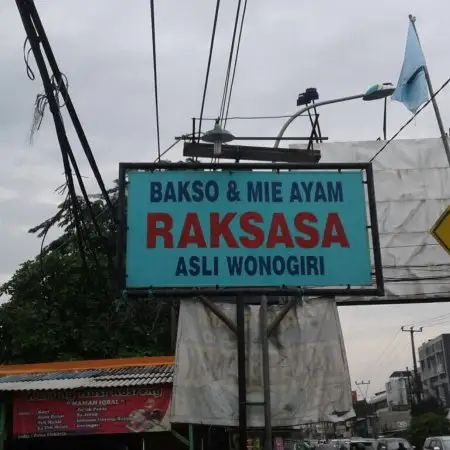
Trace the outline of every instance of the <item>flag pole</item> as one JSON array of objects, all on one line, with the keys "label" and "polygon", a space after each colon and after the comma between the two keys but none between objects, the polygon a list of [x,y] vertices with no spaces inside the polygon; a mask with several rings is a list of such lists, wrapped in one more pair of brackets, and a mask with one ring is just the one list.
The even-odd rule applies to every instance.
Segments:
[{"label": "flag pole", "polygon": [[[425,61],[424,69],[424,73],[435,114],[439,129],[449,165],[450,165],[450,149],[448,140],[445,131],[440,112],[435,96],[427,66]],[[410,14],[409,19],[412,25],[418,41],[421,47],[420,41],[415,24],[416,18]]]}]

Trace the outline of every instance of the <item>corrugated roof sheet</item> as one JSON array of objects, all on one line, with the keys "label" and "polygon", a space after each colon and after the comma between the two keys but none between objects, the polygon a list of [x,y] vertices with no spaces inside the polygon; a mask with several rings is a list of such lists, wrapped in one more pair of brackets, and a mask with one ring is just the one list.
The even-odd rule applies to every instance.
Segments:
[{"label": "corrugated roof sheet", "polygon": [[169,383],[173,383],[173,364],[166,364],[164,365],[157,365],[133,367],[128,367],[108,369],[96,369],[73,371],[47,372],[23,374],[0,376],[0,391],[20,391],[43,390],[61,390],[85,388],[123,387],[132,386],[145,386]]}]

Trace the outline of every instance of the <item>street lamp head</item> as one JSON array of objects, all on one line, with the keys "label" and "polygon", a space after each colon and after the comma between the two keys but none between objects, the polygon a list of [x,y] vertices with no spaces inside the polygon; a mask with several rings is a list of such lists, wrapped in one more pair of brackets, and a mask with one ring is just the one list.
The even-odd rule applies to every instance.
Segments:
[{"label": "street lamp head", "polygon": [[317,89],[315,88],[307,88],[304,93],[299,94],[297,100],[297,106],[307,105],[312,102],[319,99],[319,95]]},{"label": "street lamp head", "polygon": [[214,144],[214,155],[217,156],[221,154],[222,144],[229,142],[235,139],[234,135],[220,126],[219,119],[216,119],[215,125],[213,129],[205,132],[201,138],[201,140],[205,142]]},{"label": "street lamp head", "polygon": [[362,99],[365,101],[377,100],[379,99],[386,98],[392,95],[395,90],[395,88],[392,83],[383,83],[381,84],[376,84],[369,87],[364,94]]}]

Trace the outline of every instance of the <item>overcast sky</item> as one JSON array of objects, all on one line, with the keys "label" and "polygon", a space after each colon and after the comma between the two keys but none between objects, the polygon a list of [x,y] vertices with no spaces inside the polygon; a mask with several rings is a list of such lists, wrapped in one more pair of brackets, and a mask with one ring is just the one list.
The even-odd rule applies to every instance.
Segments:
[{"label": "overcast sky", "polygon": [[[316,86],[322,99],[362,93],[372,82],[396,82],[402,63],[409,13],[414,14],[431,75],[436,89],[450,76],[450,30],[447,25],[450,7],[447,0],[435,0],[431,6],[420,0],[380,0],[375,5],[355,0],[248,0],[248,8],[230,112],[230,116],[287,114],[294,111],[297,94],[308,87]],[[156,157],[156,145],[149,0],[35,0],[61,69],[68,77],[72,97],[106,182],[116,179],[119,160],[146,161]],[[39,241],[26,233],[28,229],[51,214],[61,199],[53,190],[64,182],[61,157],[49,111],[31,147],[28,141],[35,97],[42,89],[39,74],[34,83],[27,78],[22,51],[25,34],[13,1],[0,3],[0,53],[1,69],[0,144],[2,151],[0,170],[0,281],[7,280],[21,262],[38,253]],[[157,45],[162,148],[168,147],[177,135],[191,132],[191,117],[199,115],[215,2],[200,0],[156,0]],[[402,324],[429,325],[423,334],[416,336],[418,342],[450,330],[450,305],[384,307],[348,307],[340,310],[345,335],[352,380],[371,379],[371,391],[381,388],[390,372],[412,365],[408,334],[397,332]],[[382,134],[382,102],[367,103],[355,101],[342,105],[330,106],[321,110],[322,133],[335,141],[375,139]],[[222,2],[205,116],[218,116],[237,0]],[[229,121],[228,128],[236,135],[276,135],[283,121]],[[431,109],[426,111],[405,130],[401,137],[434,137],[439,134]],[[409,116],[405,106],[388,102],[388,134],[392,135]],[[444,90],[438,99],[446,128],[450,125],[450,93]],[[300,120],[292,132],[297,135],[309,133],[307,125]],[[172,160],[181,159],[181,145],[169,153]],[[95,190],[91,175],[83,162],[88,184]],[[74,146],[80,161],[84,161],[79,146]],[[431,319],[445,315],[440,322]]]}]

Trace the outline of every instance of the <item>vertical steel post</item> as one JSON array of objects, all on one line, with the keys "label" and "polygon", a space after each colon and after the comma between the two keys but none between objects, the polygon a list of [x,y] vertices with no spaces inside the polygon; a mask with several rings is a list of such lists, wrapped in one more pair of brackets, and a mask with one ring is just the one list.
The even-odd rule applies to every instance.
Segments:
[{"label": "vertical steel post", "polygon": [[193,425],[191,424],[189,424],[189,450],[194,450],[194,436]]},{"label": "vertical steel post", "polygon": [[246,358],[245,351],[246,353],[245,336],[245,306],[243,296],[236,296],[236,314],[237,336],[238,368],[238,390],[239,412],[239,450],[246,450],[247,438],[247,412],[246,371]]},{"label": "vertical steel post", "polygon": [[261,299],[260,314],[260,333],[262,356],[262,374],[264,398],[264,420],[265,424],[264,429],[264,450],[272,450],[272,437],[271,414],[270,385],[270,362],[269,351],[268,328],[268,307],[267,296],[263,295]]},{"label": "vertical steel post", "polygon": [[192,143],[195,143],[196,141],[196,120],[194,116],[192,119]]},{"label": "vertical steel post", "polygon": [[177,317],[177,312],[174,303],[172,302],[170,306],[170,332],[171,348],[174,355],[175,353],[176,348],[177,332],[177,326],[178,322]]}]

